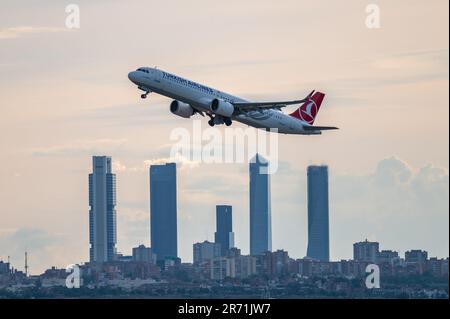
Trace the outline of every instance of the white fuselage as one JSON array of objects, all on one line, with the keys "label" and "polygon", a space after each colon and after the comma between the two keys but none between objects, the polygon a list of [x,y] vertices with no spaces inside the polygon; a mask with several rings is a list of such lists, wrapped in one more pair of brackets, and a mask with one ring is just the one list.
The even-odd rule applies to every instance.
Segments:
[{"label": "white fuselage", "polygon": [[[142,90],[160,94],[190,105],[196,110],[209,113],[213,113],[210,107],[212,100],[218,99],[232,103],[235,102],[247,102],[246,100],[197,83],[155,68],[140,68],[141,71],[133,71],[129,73],[128,78]],[[320,131],[305,131],[303,126],[309,126],[309,124],[282,112],[277,109],[263,109],[249,111],[231,117],[231,119],[254,127],[268,130],[273,129],[277,129],[279,133],[290,134],[320,134]]]}]

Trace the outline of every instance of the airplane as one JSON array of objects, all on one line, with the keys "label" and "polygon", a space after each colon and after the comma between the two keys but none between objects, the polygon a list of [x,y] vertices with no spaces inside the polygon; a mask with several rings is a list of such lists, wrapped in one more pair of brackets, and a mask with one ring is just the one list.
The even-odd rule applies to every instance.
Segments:
[{"label": "airplane", "polygon": [[[337,127],[323,126],[314,126],[313,124],[325,95],[324,93],[313,91],[303,99],[288,101],[262,102],[250,102],[243,99],[206,86],[183,78],[156,68],[141,67],[134,71],[129,72],[128,77],[140,90],[144,91],[140,98],[145,99],[149,93],[153,92],[173,99],[170,105],[170,111],[174,114],[184,118],[189,118],[196,114],[209,117],[208,125],[212,126],[223,124],[230,126],[234,120],[253,127],[266,130],[277,129],[277,133],[290,134],[313,135],[320,134],[324,131],[338,129]],[[288,115],[280,110],[287,105],[302,104],[298,109]]]}]

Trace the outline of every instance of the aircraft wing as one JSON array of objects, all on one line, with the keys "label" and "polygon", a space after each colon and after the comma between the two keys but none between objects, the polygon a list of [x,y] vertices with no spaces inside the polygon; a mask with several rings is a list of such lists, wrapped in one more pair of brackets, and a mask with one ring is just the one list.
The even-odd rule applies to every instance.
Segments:
[{"label": "aircraft wing", "polygon": [[242,110],[254,109],[263,108],[267,109],[270,108],[277,108],[284,107],[288,105],[298,104],[302,103],[306,101],[306,99],[301,99],[303,100],[286,101],[280,102],[234,102],[233,105],[238,108]]},{"label": "aircraft wing", "polygon": [[310,96],[315,92],[313,90],[306,98],[298,100],[286,101],[263,102],[233,102],[232,104],[237,108],[242,111],[245,111],[261,109],[279,109],[286,106],[291,105],[303,103],[307,101]]},{"label": "aircraft wing", "polygon": [[303,126],[303,129],[306,131],[316,131],[329,130],[340,129],[336,127],[322,126],[311,126],[307,125],[309,126]]}]

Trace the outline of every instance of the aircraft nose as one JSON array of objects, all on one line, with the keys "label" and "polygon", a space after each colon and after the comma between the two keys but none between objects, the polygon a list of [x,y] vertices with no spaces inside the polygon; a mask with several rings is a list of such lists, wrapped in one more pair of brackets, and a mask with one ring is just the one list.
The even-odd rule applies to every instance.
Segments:
[{"label": "aircraft nose", "polygon": [[136,80],[136,71],[133,71],[128,73],[128,77],[130,81],[135,82]]}]

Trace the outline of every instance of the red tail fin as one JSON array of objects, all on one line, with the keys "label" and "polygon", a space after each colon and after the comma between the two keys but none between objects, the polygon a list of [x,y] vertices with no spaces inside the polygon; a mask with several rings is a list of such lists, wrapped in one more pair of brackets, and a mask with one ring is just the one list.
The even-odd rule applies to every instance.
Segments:
[{"label": "red tail fin", "polygon": [[309,124],[313,124],[325,95],[324,93],[318,92],[314,93],[314,91],[306,98],[309,99],[296,110],[289,115],[292,116]]}]

